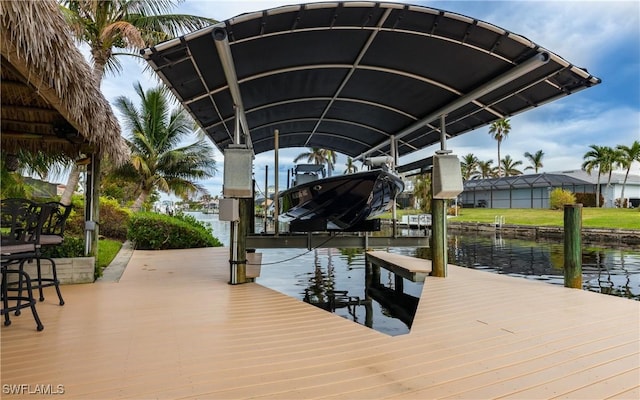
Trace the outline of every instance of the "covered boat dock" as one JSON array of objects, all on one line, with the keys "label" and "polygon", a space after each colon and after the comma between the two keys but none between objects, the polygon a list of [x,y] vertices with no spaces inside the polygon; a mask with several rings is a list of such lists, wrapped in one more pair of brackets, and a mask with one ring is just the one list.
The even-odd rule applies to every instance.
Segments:
[{"label": "covered boat dock", "polygon": [[[426,7],[392,3],[366,2],[328,2],[286,6],[241,15],[142,51],[143,56],[225,156],[225,182],[223,192],[242,216],[233,222],[231,265],[238,269],[238,283],[242,283],[253,188],[252,181],[252,155],[288,147],[316,147],[336,151],[357,159],[373,156],[391,156],[397,167],[399,158],[439,144],[435,156],[448,156],[447,139],[601,83],[598,78],[524,37],[486,22],[450,12]],[[446,269],[446,229],[444,199],[434,199],[433,248],[436,273]]]}]

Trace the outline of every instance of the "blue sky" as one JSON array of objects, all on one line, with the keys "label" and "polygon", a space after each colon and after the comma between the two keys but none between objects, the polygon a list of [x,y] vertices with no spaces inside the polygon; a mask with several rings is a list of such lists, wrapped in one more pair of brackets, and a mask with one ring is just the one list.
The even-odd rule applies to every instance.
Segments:
[{"label": "blue sky", "polygon": [[[458,13],[491,23],[525,37],[602,79],[601,84],[511,118],[511,132],[501,147],[501,154],[523,161],[523,168],[527,165],[523,153],[544,150],[543,172],[579,169],[590,144],[603,146],[630,145],[635,140],[640,140],[640,1],[611,2],[607,1],[412,1],[405,3],[416,4]],[[302,2],[265,0],[255,1],[204,1],[186,0],[172,12],[197,15],[224,20],[242,13]],[[106,75],[101,89],[111,103],[121,94],[137,101],[132,85],[139,80],[145,88],[158,84],[153,72],[144,71],[145,63],[130,59],[122,59],[124,70],[118,76]],[[448,141],[448,148],[460,156],[473,152],[480,160],[497,159],[497,144],[484,127]],[[269,183],[273,184],[273,152],[258,154],[253,165],[258,186],[264,186],[265,165],[269,165]],[[286,185],[286,170],[291,167],[293,158],[306,150],[298,148],[280,150],[280,186]],[[221,195],[223,156],[216,151],[219,172],[216,177],[203,183],[213,195]],[[427,148],[400,160],[401,164],[432,155],[437,148]],[[347,157],[339,154],[335,171],[342,173]],[[634,165],[633,173],[640,174],[640,165]]]}]

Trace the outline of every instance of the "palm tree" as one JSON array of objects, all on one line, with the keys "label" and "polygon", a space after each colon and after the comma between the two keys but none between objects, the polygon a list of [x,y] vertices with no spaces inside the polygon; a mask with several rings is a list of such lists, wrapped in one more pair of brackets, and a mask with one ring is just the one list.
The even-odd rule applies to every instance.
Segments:
[{"label": "palm tree", "polygon": [[[95,82],[99,86],[106,71],[119,72],[121,68],[116,56],[127,55],[139,57],[139,50],[180,35],[189,31],[200,29],[217,21],[207,18],[187,15],[167,14],[178,2],[171,0],[124,0],[102,1],[74,0],[61,0],[61,9],[75,37],[89,46],[93,64],[93,71]],[[64,204],[70,204],[71,196],[78,184],[80,172],[78,166],[73,166],[68,179],[66,188],[60,201]]]},{"label": "palm tree", "polygon": [[354,173],[358,171],[358,169],[356,165],[354,163],[352,158],[348,156],[346,164],[346,168],[343,173],[346,174]]},{"label": "palm tree", "polygon": [[536,173],[543,167],[542,158],[544,157],[544,153],[542,150],[538,150],[535,154],[532,154],[528,152],[525,152],[524,155],[529,161],[531,165],[526,167],[525,170],[533,169]]},{"label": "palm tree", "polygon": [[491,165],[493,164],[493,160],[489,160],[485,161],[478,161],[478,172],[479,170],[477,177],[483,179],[491,178],[495,176],[497,174],[495,173],[496,169]]},{"label": "palm tree", "polygon": [[432,189],[431,180],[431,174],[422,174],[417,177],[414,184],[414,195],[418,202],[419,208],[422,212],[427,213],[431,212]]},{"label": "palm tree", "polygon": [[1,161],[0,191],[2,198],[13,197],[31,197],[35,188],[22,178],[27,176],[38,177],[44,180],[49,178],[61,176],[65,168],[71,164],[71,160],[66,156],[62,154],[50,154],[41,152],[33,153],[19,149],[13,154],[8,154],[3,150],[0,155]]},{"label": "palm tree", "polygon": [[511,159],[510,155],[506,155],[504,159],[501,160],[501,165],[504,172],[504,177],[512,176],[521,175],[522,171],[518,170],[516,167],[523,164],[523,162],[519,160],[517,161]]},{"label": "palm tree", "polygon": [[[621,192],[621,198],[623,202],[625,198],[624,195],[627,179],[631,169],[633,162],[640,162],[640,141],[637,140],[632,143],[632,146],[618,145],[617,148],[621,153],[621,167],[626,168],[626,172]],[[620,206],[625,206],[622,202]]]},{"label": "palm tree", "polygon": [[193,122],[182,107],[170,110],[169,91],[163,86],[144,91],[140,83],[133,86],[141,101],[139,109],[128,98],[121,96],[116,99],[115,105],[123,116],[125,129],[129,131],[128,143],[132,154],[131,162],[116,171],[124,176],[135,177],[140,192],[132,207],[137,212],[153,191],[157,190],[182,197],[197,193],[207,194],[206,189],[195,181],[212,177],[216,166],[211,147],[202,136],[194,143],[178,147],[193,130]]},{"label": "palm tree", "polygon": [[294,162],[298,162],[302,159],[306,158],[308,163],[310,163],[322,165],[326,164],[328,171],[328,175],[331,176],[337,157],[335,151],[319,148],[309,148],[308,151],[300,154],[294,159]]},{"label": "palm tree", "polygon": [[478,163],[479,161],[477,157],[471,153],[470,153],[462,157],[461,166],[462,177],[465,181],[470,179],[478,174]]},{"label": "palm tree", "polygon": [[600,177],[603,172],[607,172],[606,167],[607,151],[607,147],[594,145],[588,146],[592,149],[583,155],[583,159],[585,160],[582,165],[582,169],[586,171],[590,175],[593,169],[597,169],[598,173],[596,189],[596,207],[600,207]]},{"label": "palm tree", "polygon": [[[624,155],[622,151],[616,148],[605,147],[605,158],[603,167],[603,171],[608,172],[607,186],[607,194],[610,191],[611,181],[613,170],[620,167],[623,167],[624,163]],[[613,206],[613,204],[610,205]]]},{"label": "palm tree", "polygon": [[[490,127],[489,132],[498,143],[498,158],[496,159],[501,160],[500,153],[500,147],[502,142],[508,135],[511,129],[510,120],[504,118],[493,122]],[[498,177],[502,176],[499,162],[498,168]]]}]

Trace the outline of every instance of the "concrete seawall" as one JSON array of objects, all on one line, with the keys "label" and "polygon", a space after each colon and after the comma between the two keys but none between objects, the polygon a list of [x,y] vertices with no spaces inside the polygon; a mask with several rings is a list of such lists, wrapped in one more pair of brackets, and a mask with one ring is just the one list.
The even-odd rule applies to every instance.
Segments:
[{"label": "concrete seawall", "polygon": [[[498,233],[508,237],[539,240],[563,240],[564,232],[563,227],[534,226],[512,225],[505,224],[501,226],[491,223],[457,222],[448,221],[448,230],[451,232],[473,232]],[[593,244],[605,244],[609,246],[615,245],[628,246],[634,247],[640,244],[640,230],[618,229],[583,228],[582,233],[583,242]]]}]

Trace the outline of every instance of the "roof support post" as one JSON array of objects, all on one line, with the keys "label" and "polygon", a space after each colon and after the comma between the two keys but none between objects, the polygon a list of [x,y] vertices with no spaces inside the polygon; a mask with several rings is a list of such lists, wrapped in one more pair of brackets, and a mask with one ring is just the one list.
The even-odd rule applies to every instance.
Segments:
[{"label": "roof support post", "polygon": [[[219,28],[214,30],[212,34],[214,39],[215,46],[218,53],[233,102],[235,111],[234,142],[230,147],[252,149],[248,123],[246,119],[242,98],[239,87],[235,66],[229,44],[226,29]],[[251,200],[244,196],[238,199],[240,217],[238,221],[231,221],[231,227],[230,274],[230,284],[247,283],[246,272],[246,239],[248,223],[248,219],[253,217],[245,212],[248,208],[246,203]],[[244,135],[244,143],[241,142]],[[250,197],[253,198],[253,192]]]},{"label": "roof support post", "polygon": [[[237,123],[241,128],[245,138],[245,142],[248,148],[252,148],[248,124],[241,95],[235,66],[228,39],[226,30],[222,28],[217,28],[212,33],[214,40],[215,46],[219,56],[235,108]],[[237,128],[234,136],[237,138],[239,133]]]},{"label": "roof support post", "polygon": [[[397,142],[392,134],[390,140],[391,146],[391,155],[393,162],[393,171],[395,172],[398,164],[397,149]],[[397,239],[397,208],[396,201],[394,198],[392,208],[392,223],[393,237]]]},{"label": "roof support post", "polygon": [[99,236],[99,226],[97,221],[99,221],[99,194],[100,166],[101,160],[99,154],[93,153],[89,155],[90,161],[87,167],[85,182],[85,246],[84,252],[85,256],[96,256]]},{"label": "roof support post", "polygon": [[275,128],[274,133],[274,183],[275,187],[274,198],[274,214],[273,218],[274,224],[274,233],[276,237],[279,235],[279,224],[278,220],[279,216],[279,210],[280,206],[279,201],[279,130]]},{"label": "roof support post", "polygon": [[[432,276],[441,277],[447,277],[448,252],[447,243],[447,214],[446,199],[436,198],[432,198]],[[446,149],[446,114],[440,114],[440,132],[441,136],[440,145],[440,150],[436,151],[436,155],[444,155],[452,152]],[[434,192],[433,179],[432,180],[432,193]]]}]

